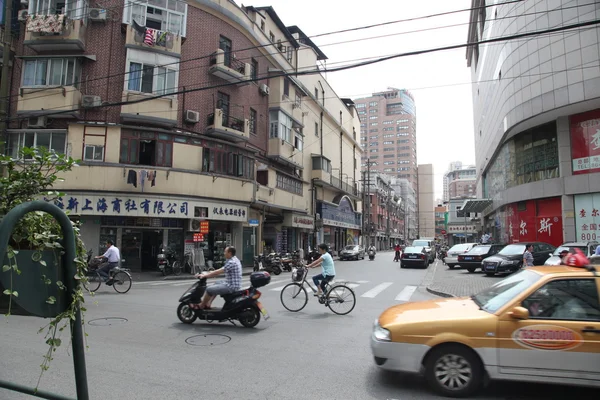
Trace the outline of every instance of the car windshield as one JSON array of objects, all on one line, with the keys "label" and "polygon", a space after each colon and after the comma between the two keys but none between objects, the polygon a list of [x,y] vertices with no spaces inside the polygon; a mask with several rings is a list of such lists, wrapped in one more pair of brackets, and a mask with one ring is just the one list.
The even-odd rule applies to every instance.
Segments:
[{"label": "car windshield", "polygon": [[480,292],[472,297],[473,301],[479,305],[481,309],[492,314],[497,311],[540,279],[540,275],[532,271],[524,270],[507,278]]},{"label": "car windshield", "polygon": [[417,241],[413,241],[412,245],[414,246],[412,247],[429,247],[429,242],[425,240],[415,240]]},{"label": "car windshield", "polygon": [[350,246],[347,246],[346,245],[345,250],[358,250],[358,246],[348,245]]},{"label": "car windshield", "polygon": [[485,254],[490,250],[491,246],[487,245],[482,245],[474,247],[466,254],[478,255]]},{"label": "car windshield", "polygon": [[423,249],[422,247],[416,247],[412,246],[414,247],[407,247],[404,251],[404,253],[420,253],[424,250]]},{"label": "car windshield", "polygon": [[511,244],[513,245],[508,245],[501,250],[498,254],[501,255],[507,255],[507,256],[523,254],[525,251],[525,245],[523,244]]},{"label": "car windshield", "polygon": [[470,248],[473,245],[469,244],[459,244],[454,246],[448,251],[453,252],[463,252]]},{"label": "car windshield", "polygon": [[587,246],[560,246],[555,250],[553,254],[554,256],[558,256],[563,251],[574,252],[574,248],[580,249],[584,254],[588,255],[588,250]]}]

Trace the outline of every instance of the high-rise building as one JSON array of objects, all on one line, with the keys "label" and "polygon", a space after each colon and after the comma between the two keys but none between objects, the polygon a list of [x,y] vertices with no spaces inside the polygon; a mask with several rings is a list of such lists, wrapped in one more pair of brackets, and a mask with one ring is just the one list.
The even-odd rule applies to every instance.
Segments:
[{"label": "high-rise building", "polygon": [[404,232],[401,238],[410,240],[416,238],[418,234],[418,230],[417,195],[411,184],[407,179],[399,178],[392,178],[392,189],[399,195],[402,200],[401,207],[405,219]]},{"label": "high-rise building", "polygon": [[459,197],[476,197],[476,186],[477,182],[476,177],[476,170],[475,166],[469,166],[463,167],[461,162],[452,162],[450,165],[449,170],[445,173],[443,178],[444,186],[444,201],[448,201],[451,199]]},{"label": "high-rise building", "polygon": [[432,164],[424,164],[418,166],[418,221],[419,237],[435,237],[434,198],[434,173]]},{"label": "high-rise building", "polygon": [[388,88],[388,90],[374,94],[370,97],[357,99],[354,101],[361,121],[361,141],[364,151],[362,159],[363,171],[367,164],[368,159],[371,163],[371,170],[384,173],[399,178],[407,179],[410,183],[413,190],[417,191],[417,155],[416,132],[416,108],[414,100],[409,91],[402,89]]}]

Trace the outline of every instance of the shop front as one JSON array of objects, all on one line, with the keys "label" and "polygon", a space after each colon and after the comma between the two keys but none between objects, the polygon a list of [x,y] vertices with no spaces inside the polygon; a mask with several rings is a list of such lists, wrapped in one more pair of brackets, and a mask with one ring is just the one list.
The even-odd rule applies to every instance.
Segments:
[{"label": "shop front", "polygon": [[600,241],[600,192],[578,195],[574,195],[575,213],[575,218],[576,240],[581,242],[596,241]]},{"label": "shop front", "polygon": [[318,241],[329,245],[331,250],[336,254],[340,251],[347,245],[358,244],[358,238],[361,226],[361,214],[356,212],[350,200],[345,196],[340,199],[339,204],[323,202],[317,202],[317,211],[321,217],[323,227],[318,234]]},{"label": "shop front", "polygon": [[304,249],[306,254],[311,242],[312,233],[314,229],[314,218],[305,214],[299,214],[291,212],[284,212],[283,228],[286,232],[287,242],[287,251],[290,252],[300,249]]},{"label": "shop front", "polygon": [[476,225],[472,224],[449,224],[447,228],[447,235],[449,247],[461,243],[473,243],[478,242],[477,233],[477,229]]},{"label": "shop front", "polygon": [[[94,250],[94,255],[101,254],[106,250],[105,243],[110,238],[121,250],[122,256],[126,261],[126,266],[134,271],[153,270],[157,268],[156,257],[163,247],[168,247],[181,257],[196,246],[204,251],[204,259],[218,265],[222,264],[224,245],[231,244],[239,247],[242,243],[242,225],[247,219],[248,208],[237,204],[164,196],[146,196],[106,193],[101,195],[84,193],[69,193],[53,202],[60,208],[79,218],[82,223],[81,236],[86,248]],[[202,231],[202,241],[193,242],[193,235]]]}]

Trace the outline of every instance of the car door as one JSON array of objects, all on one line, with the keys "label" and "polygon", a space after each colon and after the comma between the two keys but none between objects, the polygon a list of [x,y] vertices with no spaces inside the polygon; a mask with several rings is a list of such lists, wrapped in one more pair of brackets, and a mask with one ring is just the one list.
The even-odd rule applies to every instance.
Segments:
[{"label": "car door", "polygon": [[506,375],[521,375],[558,378],[596,381],[600,380],[600,321],[599,278],[587,277],[578,278],[557,278],[546,283],[524,299],[514,305],[526,308],[529,312],[528,319],[515,319],[510,315],[511,309],[507,310],[499,319],[498,328],[498,357],[499,373]]},{"label": "car door", "polygon": [[542,243],[537,243],[535,244],[534,245],[534,251],[532,255],[533,255],[534,259],[534,266],[543,265],[546,260],[549,256],[548,255],[551,251],[551,247],[547,245]]},{"label": "car door", "polygon": [[500,245],[492,245],[489,250],[486,257],[489,257],[494,255],[498,253],[504,246]]}]

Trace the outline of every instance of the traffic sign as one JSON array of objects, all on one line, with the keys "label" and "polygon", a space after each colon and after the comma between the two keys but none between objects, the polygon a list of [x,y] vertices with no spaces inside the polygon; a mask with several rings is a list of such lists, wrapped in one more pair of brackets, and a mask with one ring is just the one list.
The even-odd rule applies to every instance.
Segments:
[{"label": "traffic sign", "polygon": [[255,226],[259,226],[259,220],[257,219],[250,219],[248,222],[249,225],[254,227]]},{"label": "traffic sign", "polygon": [[441,230],[441,234],[444,235],[447,233],[446,230]]}]

